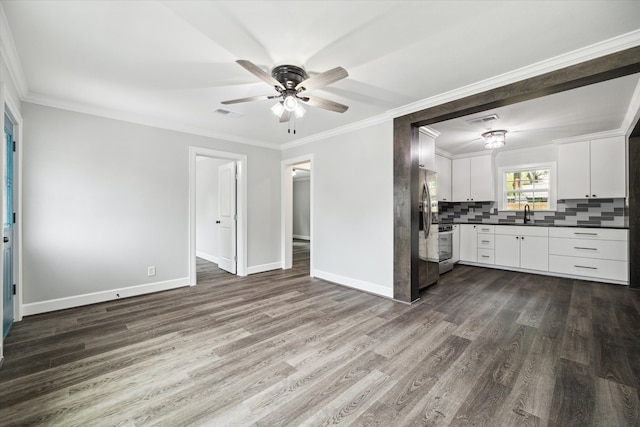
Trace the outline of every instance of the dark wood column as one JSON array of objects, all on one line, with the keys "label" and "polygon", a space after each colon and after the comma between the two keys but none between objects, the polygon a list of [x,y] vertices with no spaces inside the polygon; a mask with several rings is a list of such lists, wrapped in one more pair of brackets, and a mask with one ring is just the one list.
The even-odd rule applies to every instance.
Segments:
[{"label": "dark wood column", "polygon": [[[640,45],[626,50],[598,58],[471,96],[396,118],[394,124],[394,299],[405,302],[412,302],[418,297],[417,263],[412,261],[417,255],[417,239],[414,245],[412,236],[417,236],[417,220],[412,219],[414,214],[412,209],[418,170],[417,153],[417,127],[536,98],[635,73],[640,72]],[[634,167],[630,165],[630,176],[638,173],[637,162]],[[637,243],[630,264],[637,263]],[[631,241],[639,239],[637,234],[632,234]],[[637,226],[632,226],[632,233],[638,233]],[[635,278],[634,286],[640,286]],[[639,211],[634,211],[637,218]]]},{"label": "dark wood column", "polygon": [[407,126],[404,121],[394,120],[394,127],[394,150],[394,299],[405,302],[415,301],[418,297],[418,287],[411,284],[418,284],[418,198],[417,194],[419,141],[417,127]]}]

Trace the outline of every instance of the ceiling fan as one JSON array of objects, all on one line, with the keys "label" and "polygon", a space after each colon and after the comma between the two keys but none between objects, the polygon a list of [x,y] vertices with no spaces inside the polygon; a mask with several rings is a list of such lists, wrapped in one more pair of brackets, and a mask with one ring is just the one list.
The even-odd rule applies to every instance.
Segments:
[{"label": "ceiling fan", "polygon": [[275,66],[270,75],[248,60],[237,60],[236,62],[248,71],[274,88],[279,93],[272,95],[263,95],[224,101],[223,105],[270,99],[279,99],[281,100],[270,109],[280,118],[280,123],[287,122],[293,117],[302,117],[306,110],[302,107],[301,103],[340,113],[346,112],[349,107],[337,102],[314,96],[310,97],[302,93],[327,86],[348,76],[347,71],[340,66],[314,76],[309,77],[303,68],[291,65]]}]

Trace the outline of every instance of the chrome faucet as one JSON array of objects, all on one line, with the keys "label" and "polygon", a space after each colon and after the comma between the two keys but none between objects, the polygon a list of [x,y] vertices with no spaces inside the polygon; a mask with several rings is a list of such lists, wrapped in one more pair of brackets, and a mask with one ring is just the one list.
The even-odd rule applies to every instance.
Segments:
[{"label": "chrome faucet", "polygon": [[530,211],[530,207],[527,203],[524,208],[524,222],[525,224],[529,222],[530,222],[530,217],[529,219]]}]

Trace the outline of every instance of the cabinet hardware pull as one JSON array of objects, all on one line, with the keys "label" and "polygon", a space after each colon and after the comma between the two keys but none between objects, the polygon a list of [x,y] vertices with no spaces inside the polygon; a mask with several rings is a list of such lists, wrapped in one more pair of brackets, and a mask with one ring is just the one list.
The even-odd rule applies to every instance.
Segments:
[{"label": "cabinet hardware pull", "polygon": [[599,234],[595,233],[579,232],[574,232],[575,235],[587,235],[596,236]]},{"label": "cabinet hardware pull", "polygon": [[585,250],[592,250],[596,251],[598,250],[597,248],[581,247],[574,247],[574,249]]},{"label": "cabinet hardware pull", "polygon": [[489,258],[489,256],[485,255],[481,255],[483,259],[484,258]]},{"label": "cabinet hardware pull", "polygon": [[487,240],[483,240],[480,242],[485,243],[489,243],[489,241]]},{"label": "cabinet hardware pull", "polygon": [[593,270],[597,270],[597,267],[584,266],[578,265],[574,265],[574,267],[579,268],[589,269]]}]

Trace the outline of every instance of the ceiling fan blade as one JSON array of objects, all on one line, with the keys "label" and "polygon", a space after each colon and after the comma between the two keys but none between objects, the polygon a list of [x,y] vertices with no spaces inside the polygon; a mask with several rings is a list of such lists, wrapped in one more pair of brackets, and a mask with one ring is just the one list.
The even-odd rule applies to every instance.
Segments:
[{"label": "ceiling fan blade", "polygon": [[317,107],[336,112],[343,113],[348,110],[349,107],[340,103],[322,98],[316,97],[300,97],[299,99],[311,106]]},{"label": "ceiling fan blade", "polygon": [[285,89],[283,85],[270,75],[268,74],[251,62],[247,60],[237,60],[236,62],[248,71],[271,86],[284,90]]},{"label": "ceiling fan blade", "polygon": [[284,123],[289,121],[290,120],[292,116],[292,112],[290,111],[284,110],[284,111],[280,118],[280,123]]},{"label": "ceiling fan blade", "polygon": [[256,96],[224,101],[220,103],[226,105],[246,102],[264,100],[269,99],[273,99],[279,97],[278,95],[273,96],[271,95],[264,95],[260,96]]},{"label": "ceiling fan blade", "polygon": [[295,88],[296,90],[300,91],[305,90],[307,91],[324,87],[335,82],[340,80],[348,76],[347,72],[344,68],[340,67],[335,68],[309,78],[299,83]]}]

